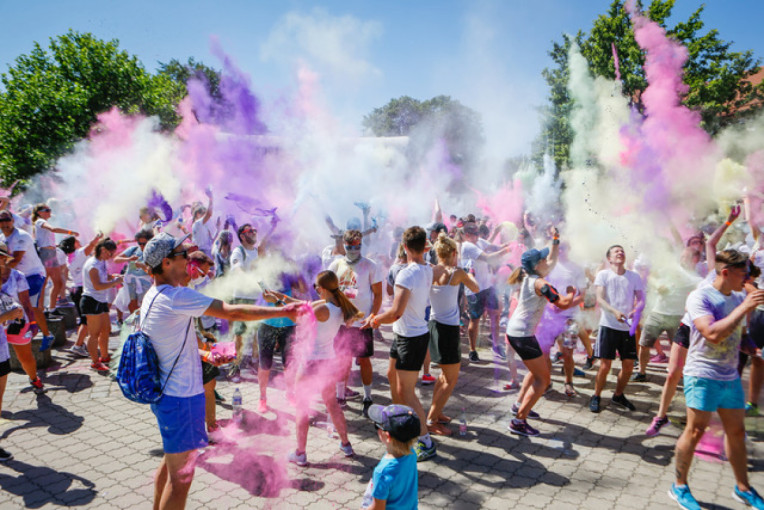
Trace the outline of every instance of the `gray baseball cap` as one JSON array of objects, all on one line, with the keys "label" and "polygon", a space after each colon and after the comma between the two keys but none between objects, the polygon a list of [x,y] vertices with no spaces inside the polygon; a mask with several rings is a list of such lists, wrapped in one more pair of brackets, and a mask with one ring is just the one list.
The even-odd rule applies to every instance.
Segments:
[{"label": "gray baseball cap", "polygon": [[143,262],[147,265],[152,268],[158,267],[161,263],[163,259],[167,257],[173,250],[182,244],[185,240],[189,238],[190,233],[181,238],[176,238],[165,232],[163,232],[151,238],[143,249]]}]

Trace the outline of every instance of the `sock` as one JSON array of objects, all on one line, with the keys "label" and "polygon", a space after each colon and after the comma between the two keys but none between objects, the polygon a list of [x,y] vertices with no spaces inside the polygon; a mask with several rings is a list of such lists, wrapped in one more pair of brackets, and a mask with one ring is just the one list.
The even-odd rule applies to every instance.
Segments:
[{"label": "sock", "polygon": [[367,399],[371,400],[371,385],[366,385],[364,384],[363,386],[364,398]]},{"label": "sock", "polygon": [[687,484],[684,484],[680,485],[675,483],[674,485],[676,489],[682,489],[687,487]]},{"label": "sock", "polygon": [[431,448],[432,446],[432,440],[429,433],[424,434],[426,435],[420,436],[419,440],[424,444],[426,448]]},{"label": "sock", "polygon": [[340,382],[336,383],[336,393],[337,399],[342,400],[346,399],[345,398],[345,385],[343,380],[342,382]]}]

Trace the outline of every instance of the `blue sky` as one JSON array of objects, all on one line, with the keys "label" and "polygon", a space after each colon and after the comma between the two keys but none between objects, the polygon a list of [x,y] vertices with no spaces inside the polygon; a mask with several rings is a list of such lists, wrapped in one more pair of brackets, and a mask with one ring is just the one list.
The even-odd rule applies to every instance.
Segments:
[{"label": "blue sky", "polygon": [[[2,0],[0,7],[0,70],[5,71],[18,55],[30,51],[33,41],[47,43],[47,39],[71,29],[91,32],[103,39],[119,38],[122,48],[137,55],[152,72],[159,61],[192,56],[218,69],[221,65],[210,52],[210,36],[217,36],[224,50],[252,77],[252,88],[267,103],[291,95],[298,86],[295,72],[300,64],[318,73],[325,103],[348,133],[359,129],[362,116],[395,96],[408,95],[422,100],[445,93],[482,112],[491,150],[508,155],[524,153],[538,130],[537,107],[543,105],[546,91],[540,72],[551,63],[546,53],[562,33],[588,29],[596,17],[607,10],[610,0],[462,1],[330,1],[322,2],[229,0],[207,1],[83,0],[47,1]],[[707,27],[719,29],[722,38],[733,42],[733,50],[753,49],[756,55],[764,58],[764,42],[759,29],[764,3],[758,1],[716,0],[707,4],[703,18]],[[673,19],[684,19],[702,3],[695,0],[677,0]]]}]

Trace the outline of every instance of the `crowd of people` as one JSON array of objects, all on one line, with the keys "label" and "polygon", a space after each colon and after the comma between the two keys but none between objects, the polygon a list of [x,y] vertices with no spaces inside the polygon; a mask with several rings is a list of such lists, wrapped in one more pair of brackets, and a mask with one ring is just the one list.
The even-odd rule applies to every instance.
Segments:
[{"label": "crowd of people", "polygon": [[[676,479],[668,494],[684,508],[699,508],[687,485],[692,454],[715,411],[724,425],[727,454],[735,475],[734,498],[762,509],[764,501],[748,483],[744,416],[758,414],[758,401],[764,377],[764,292],[760,266],[764,261],[760,230],[753,222],[729,235],[743,208],[733,206],[726,221],[707,238],[702,231],[686,239],[674,238],[676,264],[669,275],[654,275],[646,262],[617,243],[609,247],[601,260],[573,261],[564,226],[524,214],[513,237],[502,218],[443,216],[439,206],[431,224],[389,230],[368,222],[368,207],[361,203],[364,219],[350,219],[343,230],[327,217],[331,244],[311,256],[293,260],[272,237],[277,221],[260,234],[261,222],[213,221],[213,193],[207,189],[207,204],[191,204],[193,222],[188,230],[181,221],[161,222],[149,207],[143,208],[133,238],[117,240],[99,233],[85,243],[77,232],[50,224],[56,213],[45,203],[33,207],[31,220],[13,213],[6,201],[0,211],[0,323],[0,398],[7,379],[11,345],[35,392],[44,392],[30,344],[38,331],[42,334],[40,350],[50,349],[53,340],[45,316],[73,302],[80,321],[71,355],[89,357],[92,370],[106,373],[112,360],[109,344],[113,315],[122,320],[130,314],[150,338],[158,357],[163,398],[151,408],[157,419],[165,453],[155,479],[155,508],[183,508],[190,487],[196,451],[217,440],[215,381],[224,375],[237,385],[244,370],[257,372],[260,395],[257,412],[269,411],[268,388],[275,355],[279,353],[286,383],[286,400],[295,407],[296,446],[287,459],[300,467],[308,464],[307,444],[313,406],[320,399],[340,439],[339,449],[346,457],[354,456],[344,411],[352,398],[361,398],[363,416],[374,423],[386,451],[363,497],[363,508],[413,508],[417,499],[416,466],[438,454],[434,436],[451,436],[448,402],[467,363],[482,363],[478,351],[482,331],[486,331],[492,359],[507,364],[509,376],[505,389],[518,392],[507,406],[509,433],[533,438],[541,433],[528,421],[541,418],[534,407],[550,388],[554,362],[561,362],[566,396],[578,397],[573,375],[596,369],[588,410],[600,413],[614,359],[621,359],[610,402],[632,412],[636,408],[627,396],[630,381],[650,382],[646,369],[651,362],[668,364],[657,414],[644,434],[653,438],[668,422],[668,411],[682,377],[688,423],[676,445]],[[376,387],[371,360],[380,344],[382,325],[392,325],[387,372],[390,406],[374,405],[383,397]],[[252,283],[263,259],[274,253],[288,263],[268,280],[278,284]],[[220,278],[231,282],[232,293],[224,301],[204,294]],[[417,395],[416,386],[435,383],[427,408]],[[349,386],[354,360],[360,371],[360,393]],[[215,347],[229,337],[235,345],[235,355],[221,353]],[[746,397],[740,378],[750,359],[750,374]],[[517,358],[527,371],[520,382]],[[577,368],[574,352],[586,352]],[[13,456],[0,448],[0,462]],[[466,337],[466,360],[462,358],[462,338]],[[671,342],[667,356],[660,341]]]}]

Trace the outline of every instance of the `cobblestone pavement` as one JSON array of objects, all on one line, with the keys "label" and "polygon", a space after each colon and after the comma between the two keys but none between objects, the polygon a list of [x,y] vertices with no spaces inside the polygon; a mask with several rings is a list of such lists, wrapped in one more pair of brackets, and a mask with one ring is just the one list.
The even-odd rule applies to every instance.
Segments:
[{"label": "cobblestone pavement", "polygon": [[[542,418],[534,424],[543,432],[539,438],[518,438],[505,430],[513,394],[497,390],[506,382],[507,366],[489,361],[470,365],[464,360],[460,382],[445,412],[456,419],[464,407],[469,429],[465,437],[438,438],[438,457],[419,465],[420,508],[431,509],[503,509],[508,507],[609,509],[676,508],[666,495],[673,473],[673,450],[685,409],[680,390],[670,415],[674,424],[654,439],[643,434],[655,412],[666,365],[649,366],[647,383],[630,383],[627,393],[639,409],[632,413],[609,403],[614,377],[603,395],[604,410],[597,416],[586,407],[593,388],[593,371],[576,381],[581,396],[571,399],[564,396],[559,366],[552,371],[554,388],[536,406]],[[13,453],[15,459],[0,465],[0,508],[150,508],[153,493],[152,476],[162,454],[160,437],[150,408],[127,401],[112,380],[89,369],[88,361],[54,348],[54,365],[42,375],[49,392],[35,396],[22,373],[9,375],[0,421],[1,445]],[[242,389],[246,420],[242,431],[225,426],[226,441],[207,449],[199,458],[187,508],[357,508],[373,468],[384,451],[371,425],[361,417],[360,401],[352,402],[346,415],[356,456],[346,460],[321,424],[326,418],[320,405],[317,425],[309,433],[307,469],[285,464],[282,459],[294,446],[293,411],[285,400],[283,379],[278,362],[272,374],[268,400],[273,409],[261,415],[256,412],[258,393],[255,374],[245,371]],[[705,508],[741,508],[730,496],[733,480],[730,467],[723,462],[695,459],[690,478],[691,488]],[[764,491],[761,418],[747,418],[752,484]],[[386,343],[377,342],[374,388],[375,402],[388,403]],[[220,378],[217,389],[228,400],[217,408],[219,420],[229,418],[233,384]],[[430,404],[432,385],[418,390],[425,407]],[[479,350],[482,358],[490,359],[490,349]],[[117,337],[112,337],[111,348],[117,348]]]}]

